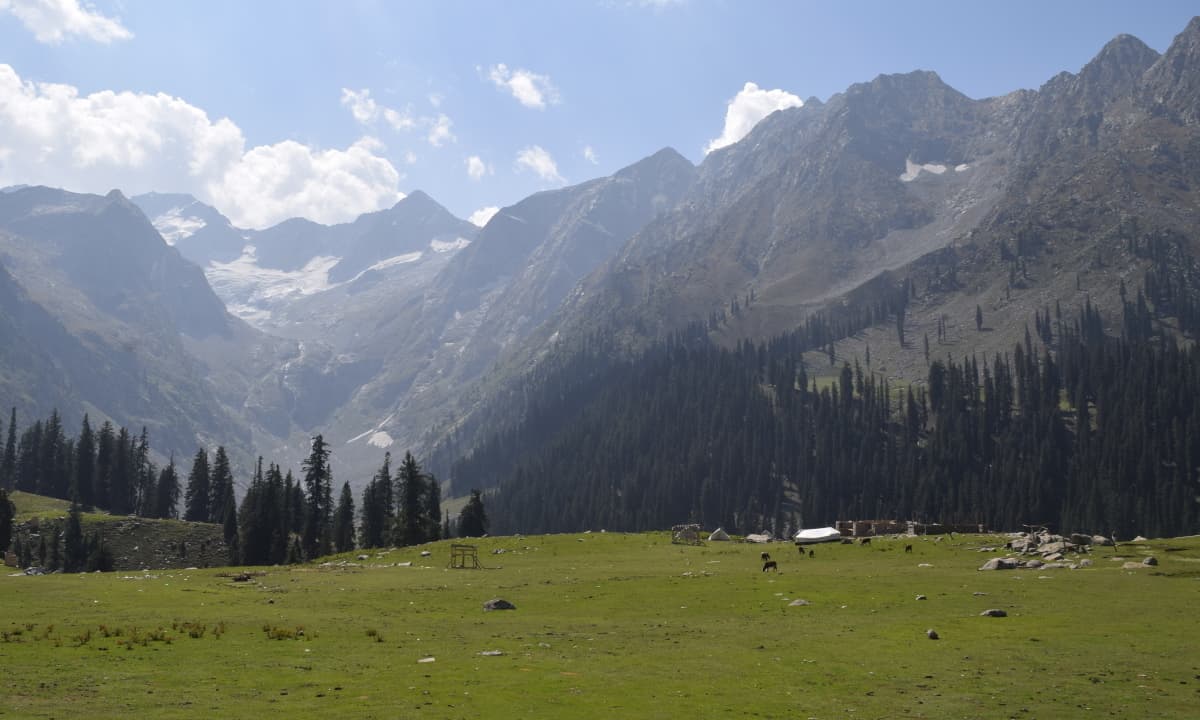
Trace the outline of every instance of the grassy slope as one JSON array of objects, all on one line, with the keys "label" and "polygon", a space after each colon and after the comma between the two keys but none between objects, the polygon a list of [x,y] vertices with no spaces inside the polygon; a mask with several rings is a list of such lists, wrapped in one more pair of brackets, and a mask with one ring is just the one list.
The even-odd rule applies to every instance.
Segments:
[{"label": "grassy slope", "polygon": [[[1200,578],[1200,540],[1189,539],[1120,547],[1123,557],[1159,556],[1161,567],[1124,571],[1107,548],[1095,554],[1096,568],[1076,570],[976,572],[988,555],[972,551],[979,537],[939,544],[917,539],[912,556],[901,552],[901,541],[877,540],[873,546],[819,546],[815,558],[799,559],[789,544],[768,547],[780,561],[780,575],[760,573],[759,546],[721,543],[698,547],[673,546],[664,534],[592,534],[480,540],[484,571],[446,570],[448,543],[431,544],[429,559],[408,548],[372,556],[360,566],[272,568],[248,583],[233,583],[226,570],[172,571],[33,577],[0,577],[0,630],[22,634],[0,641],[5,677],[0,716],[89,718],[235,716],[438,718],[787,717],[1191,717],[1200,698],[1200,631],[1192,610]],[[482,612],[481,603],[498,595],[518,605],[515,612]],[[293,631],[303,625],[304,639],[271,640],[263,627]],[[126,639],[160,629],[171,638],[127,647]],[[209,631],[197,640],[172,625],[202,623]],[[990,606],[1008,610],[1007,619],[978,617]],[[926,640],[925,628],[936,628],[942,640]],[[793,598],[806,598],[811,606],[788,607]]]},{"label": "grassy slope", "polygon": [[[216,566],[227,562],[228,554],[224,544],[221,526],[213,524],[109,515],[106,511],[80,514],[85,535],[98,532],[113,555],[117,569],[126,568]],[[28,541],[33,528],[26,530],[21,526],[37,519],[45,532],[45,527],[61,528],[69,512],[70,501],[17,491],[10,495],[16,509],[15,521],[18,526],[18,534]],[[181,542],[185,547],[187,555],[179,554]]]}]

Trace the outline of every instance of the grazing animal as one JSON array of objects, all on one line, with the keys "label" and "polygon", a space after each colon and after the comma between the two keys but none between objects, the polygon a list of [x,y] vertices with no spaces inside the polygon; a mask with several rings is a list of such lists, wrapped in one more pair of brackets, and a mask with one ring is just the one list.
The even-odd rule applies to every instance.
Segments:
[{"label": "grazing animal", "polygon": [[861,545],[867,545],[871,543],[871,539],[869,538],[863,538],[859,541]]},{"label": "grazing animal", "polygon": [[765,561],[769,561],[771,559],[769,553],[764,551],[760,553],[761,560]]},{"label": "grazing animal", "polygon": [[815,558],[815,551],[809,549],[808,553],[808,557],[811,558]]},{"label": "grazing animal", "polygon": [[905,547],[904,552],[910,554],[913,552],[913,546],[910,544],[906,544]]},{"label": "grazing animal", "polygon": [[804,546],[802,545],[797,545],[800,556],[803,557],[806,555],[806,550]]},{"label": "grazing animal", "polygon": [[763,565],[763,572],[767,572],[769,570],[774,570],[778,572],[777,562],[773,560],[767,560]]}]

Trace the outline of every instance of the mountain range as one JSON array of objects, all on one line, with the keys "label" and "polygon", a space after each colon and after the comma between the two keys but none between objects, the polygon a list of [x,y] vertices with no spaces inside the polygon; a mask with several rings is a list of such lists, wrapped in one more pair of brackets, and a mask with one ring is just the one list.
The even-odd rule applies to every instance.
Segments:
[{"label": "mountain range", "polygon": [[500,210],[482,229],[455,217],[426,194],[415,191],[391,207],[333,227],[295,218],[257,232],[234,227],[219,211],[187,195],[82,195],[41,187],[9,187],[0,197],[0,394],[25,417],[86,412],[131,427],[146,425],[161,452],[189,456],[198,444],[229,446],[244,469],[256,453],[295,466],[315,432],[332,441],[338,476],[361,486],[385,451],[462,455],[521,418],[527,402],[514,402],[513,389],[535,387],[539,377],[602,337],[606,353],[633,360],[647,345],[696,324],[718,345],[774,338],[831,309],[876,302],[899,287],[910,297],[900,321],[879,323],[829,344],[833,357],[866,360],[880,376],[921,384],[930,356],[1005,353],[1042,308],[1093,303],[1116,325],[1126,285],[1136,286],[1155,262],[1142,246],[1168,246],[1186,295],[1200,244],[1200,23],[1196,18],[1161,56],[1132,36],[1115,37],[1078,73],[1061,73],[1037,88],[984,99],[970,99],[927,71],[885,76],[768,116],[739,142],[709,154],[698,167],[668,148],[604,178],[539,193]]}]

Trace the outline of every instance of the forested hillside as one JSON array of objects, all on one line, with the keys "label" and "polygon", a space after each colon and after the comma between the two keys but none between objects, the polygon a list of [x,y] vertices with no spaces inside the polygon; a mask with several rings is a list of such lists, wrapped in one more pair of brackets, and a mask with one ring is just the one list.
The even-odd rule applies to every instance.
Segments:
[{"label": "forested hillside", "polygon": [[824,524],[843,518],[891,518],[980,523],[999,530],[1044,523],[1061,530],[1166,536],[1198,532],[1200,521],[1196,500],[1200,462],[1200,349],[1159,329],[1145,297],[1140,292],[1125,303],[1122,338],[1106,337],[1099,312],[1089,304],[1074,311],[1038,311],[1025,338],[1006,355],[931,360],[927,383],[904,385],[877,378],[869,364],[842,364],[837,382],[822,385],[813,380],[802,355],[837,336],[827,322],[813,319],[805,328],[768,342],[724,349],[709,342],[704,328],[694,325],[631,361],[615,361],[587,348],[538,380],[527,404],[526,420],[495,436],[453,470],[457,486],[498,487],[493,513],[498,530],[532,532],[596,528],[643,531],[689,520],[742,532]]}]

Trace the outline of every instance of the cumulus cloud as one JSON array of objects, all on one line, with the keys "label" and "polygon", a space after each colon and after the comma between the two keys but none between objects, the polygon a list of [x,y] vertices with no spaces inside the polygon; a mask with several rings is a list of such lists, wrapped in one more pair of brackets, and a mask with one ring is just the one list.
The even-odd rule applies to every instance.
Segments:
[{"label": "cumulus cloud", "polygon": [[559,174],[556,163],[548,151],[537,145],[533,145],[520,150],[517,155],[515,163],[518,170],[526,169],[532,171],[542,179],[548,182],[561,184],[567,181]]},{"label": "cumulus cloud", "polygon": [[588,145],[583,148],[582,154],[585,160],[594,165],[598,164],[598,159],[596,154],[591,146]]},{"label": "cumulus cloud", "polygon": [[797,96],[781,89],[766,90],[760,89],[754,82],[747,82],[739,93],[728,102],[723,132],[720,137],[714,139],[704,148],[706,154],[739,141],[761,120],[774,111],[803,105],[803,101]]},{"label": "cumulus cloud", "polygon": [[387,207],[403,196],[397,189],[402,176],[382,154],[382,144],[366,136],[345,149],[316,149],[291,140],[247,149],[243,132],[228,118],[213,120],[201,109],[170,95],[106,91],[83,95],[70,85],[24,81],[10,65],[0,64],[0,184],[43,184],[87,192],[106,192],[115,187],[131,195],[148,191],[187,192],[217,207],[238,226],[261,228],[295,215],[326,223],[350,220],[362,213]]},{"label": "cumulus cloud", "polygon": [[435,148],[440,147],[447,142],[454,142],[456,138],[451,131],[452,121],[446,114],[440,114],[435,118],[429,120],[429,128],[426,139],[429,144]]},{"label": "cumulus cloud", "polygon": [[0,0],[0,12],[9,12],[18,18],[40,43],[56,45],[71,37],[81,37],[105,44],[133,38],[133,34],[118,21],[104,16],[87,6],[81,6],[78,0]]},{"label": "cumulus cloud", "polygon": [[523,69],[510,69],[507,65],[500,63],[489,68],[487,76],[497,87],[508,92],[524,106],[541,110],[548,104],[556,104],[559,100],[558,91],[551,82],[549,77]]},{"label": "cumulus cloud", "polygon": [[467,158],[466,163],[468,176],[473,180],[477,181],[483,178],[485,175],[492,174],[493,169],[478,156],[472,155]]},{"label": "cumulus cloud", "polygon": [[479,227],[485,226],[490,219],[498,212],[500,208],[496,206],[487,206],[478,209],[471,214],[468,219],[471,223]]}]

